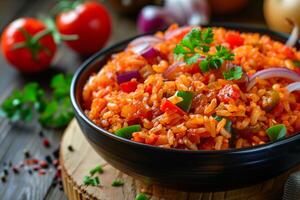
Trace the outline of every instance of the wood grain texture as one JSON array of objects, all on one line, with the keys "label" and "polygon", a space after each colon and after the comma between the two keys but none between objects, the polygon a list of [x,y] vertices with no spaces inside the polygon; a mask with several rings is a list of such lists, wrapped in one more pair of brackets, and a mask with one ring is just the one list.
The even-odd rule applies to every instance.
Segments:
[{"label": "wood grain texture", "polygon": [[[111,166],[102,158],[97,154],[89,144],[82,133],[76,121],[74,119],[64,133],[61,145],[60,158],[63,175],[64,188],[69,198],[73,200],[100,199],[98,200],[131,200],[140,192],[144,192],[150,195],[152,200],[236,200],[267,200],[278,200],[282,198],[283,186],[288,176],[292,171],[299,170],[300,166],[293,169],[283,174],[263,183],[240,189],[221,192],[191,193],[173,190],[153,185],[147,185],[117,170]],[[100,164],[104,170],[103,174],[98,175],[101,183],[99,187],[83,185],[82,181],[84,176],[89,175],[89,170]],[[122,179],[125,183],[123,187],[112,187],[111,184],[114,179]],[[67,149],[70,144],[73,147],[75,151],[72,152]],[[230,180],[228,180],[228,184],[230,184]]]}]

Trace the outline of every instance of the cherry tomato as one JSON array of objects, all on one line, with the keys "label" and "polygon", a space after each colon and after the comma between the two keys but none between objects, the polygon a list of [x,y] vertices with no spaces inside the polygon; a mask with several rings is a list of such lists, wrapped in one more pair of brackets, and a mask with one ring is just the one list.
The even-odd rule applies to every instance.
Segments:
[{"label": "cherry tomato", "polygon": [[240,96],[240,91],[232,85],[227,84],[227,85],[224,86],[219,92],[217,96],[220,101],[223,102],[227,103],[231,100],[237,100]]},{"label": "cherry tomato", "polygon": [[109,38],[111,31],[111,20],[108,12],[105,7],[100,4],[96,2],[88,2],[77,5],[74,9],[59,14],[56,19],[56,24],[60,33],[67,35],[77,35],[79,39],[71,41],[66,41],[67,45],[80,54],[86,56],[94,53],[101,49],[105,45]]},{"label": "cherry tomato", "polygon": [[240,35],[239,33],[228,33],[226,36],[225,41],[226,39],[226,41],[230,46],[230,48],[233,48],[238,47],[244,44],[244,40]]},{"label": "cherry tomato", "polygon": [[40,21],[35,19],[29,18],[21,18],[16,20],[7,26],[2,35],[1,40],[1,48],[4,55],[7,60],[18,69],[24,72],[37,72],[46,69],[49,65],[56,51],[56,45],[52,36],[48,31],[45,25]]}]

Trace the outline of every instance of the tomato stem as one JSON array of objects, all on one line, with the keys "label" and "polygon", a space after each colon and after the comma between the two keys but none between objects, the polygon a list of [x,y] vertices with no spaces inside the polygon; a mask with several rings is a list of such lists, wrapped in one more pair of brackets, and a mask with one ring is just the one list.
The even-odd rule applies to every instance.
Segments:
[{"label": "tomato stem", "polygon": [[23,35],[25,37],[25,41],[23,42],[16,43],[13,47],[13,49],[28,48],[32,55],[33,60],[38,61],[38,53],[43,50],[47,55],[51,55],[51,54],[50,50],[41,44],[40,43],[39,41],[45,36],[52,33],[50,29],[44,29],[37,33],[33,36],[25,29],[24,28],[20,28],[19,30]]},{"label": "tomato stem", "polygon": [[44,19],[43,18],[44,23],[45,23],[49,30],[51,30],[51,34],[52,34],[56,44],[60,44],[62,40],[63,41],[69,41],[76,40],[78,39],[78,35],[73,34],[71,35],[60,34],[57,28],[53,19],[49,17]]}]

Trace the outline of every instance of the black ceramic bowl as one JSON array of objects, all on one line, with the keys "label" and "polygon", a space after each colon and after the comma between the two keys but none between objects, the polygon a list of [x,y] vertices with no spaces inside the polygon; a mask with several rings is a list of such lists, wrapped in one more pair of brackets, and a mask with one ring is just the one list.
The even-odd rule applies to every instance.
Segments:
[{"label": "black ceramic bowl", "polygon": [[[84,63],[74,76],[71,88],[71,97],[76,117],[83,132],[89,142],[97,152],[113,166],[129,175],[145,181],[148,183],[154,183],[169,187],[183,190],[204,191],[215,191],[236,188],[260,182],[275,176],[287,170],[300,163],[300,134],[275,142],[250,148],[224,150],[218,151],[207,151],[202,150],[196,151],[161,148],[138,143],[118,137],[97,126],[85,115],[81,105],[82,90],[84,85],[91,74],[99,71],[109,58],[111,54],[123,50],[126,46],[134,37],[116,44],[95,54]],[[284,41],[287,39],[286,35],[278,33],[262,28],[233,24],[222,24],[223,27],[246,32],[256,32],[269,35],[275,40]],[[297,48],[299,49],[300,43],[298,40]]]}]

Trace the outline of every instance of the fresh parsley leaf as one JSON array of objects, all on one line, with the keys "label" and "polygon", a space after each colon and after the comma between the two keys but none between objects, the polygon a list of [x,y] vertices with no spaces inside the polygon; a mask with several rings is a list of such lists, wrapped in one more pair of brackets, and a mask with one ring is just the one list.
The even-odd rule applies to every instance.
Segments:
[{"label": "fresh parsley leaf", "polygon": [[[18,120],[30,121],[33,117],[33,111],[40,108],[44,100],[44,92],[37,83],[30,83],[25,86],[23,90],[19,91],[14,91],[11,96],[10,96],[5,100],[4,101],[1,106],[1,115],[6,117],[12,120],[13,121],[20,121]],[[41,103],[36,103],[39,102]]]},{"label": "fresh parsley leaf", "polygon": [[119,179],[115,179],[112,183],[111,186],[116,187],[123,186],[124,185],[124,181]]},{"label": "fresh parsley leaf", "polygon": [[59,74],[55,76],[54,76],[51,81],[50,86],[53,90],[53,94],[54,98],[58,99],[63,98],[66,96],[69,96],[69,92],[72,79],[72,77],[73,76],[69,75],[64,76],[63,74]]},{"label": "fresh parsley leaf", "polygon": [[45,99],[45,92],[38,83],[32,83],[26,84],[22,90],[18,90],[13,92],[2,104],[0,110],[0,115],[8,118],[12,121],[31,121],[34,117],[34,116],[39,114],[39,120],[41,124],[45,126],[58,127],[62,127],[68,124],[74,115],[69,96],[69,92],[72,76],[69,75],[65,76],[62,74],[57,74],[51,81],[50,87],[54,90],[53,91],[50,99]]},{"label": "fresh parsley leaf", "polygon": [[223,72],[223,75],[226,80],[236,80],[240,79],[243,75],[243,71],[241,67],[237,66],[238,67],[234,67],[227,71]]},{"label": "fresh parsley leaf", "polygon": [[211,28],[207,28],[207,29],[202,31],[200,28],[193,28],[181,41],[179,44],[177,44],[173,51],[175,56],[177,59],[184,58],[184,61],[188,64],[193,64],[197,62],[200,57],[199,51],[205,52],[207,53],[210,49],[209,45],[213,40],[213,33]]},{"label": "fresh parsley leaf", "polygon": [[202,72],[206,72],[210,70],[219,69],[224,62],[225,61],[229,61],[234,59],[234,54],[229,51],[226,47],[220,45],[216,46],[216,54],[209,54],[210,49],[210,45],[213,41],[213,37],[214,37],[212,29],[210,28],[203,30],[199,28],[193,28],[181,41],[179,44],[177,44],[173,51],[176,59],[183,59],[189,65],[191,65],[198,62],[200,57],[202,57],[201,54],[206,57],[200,62],[200,68]]}]

